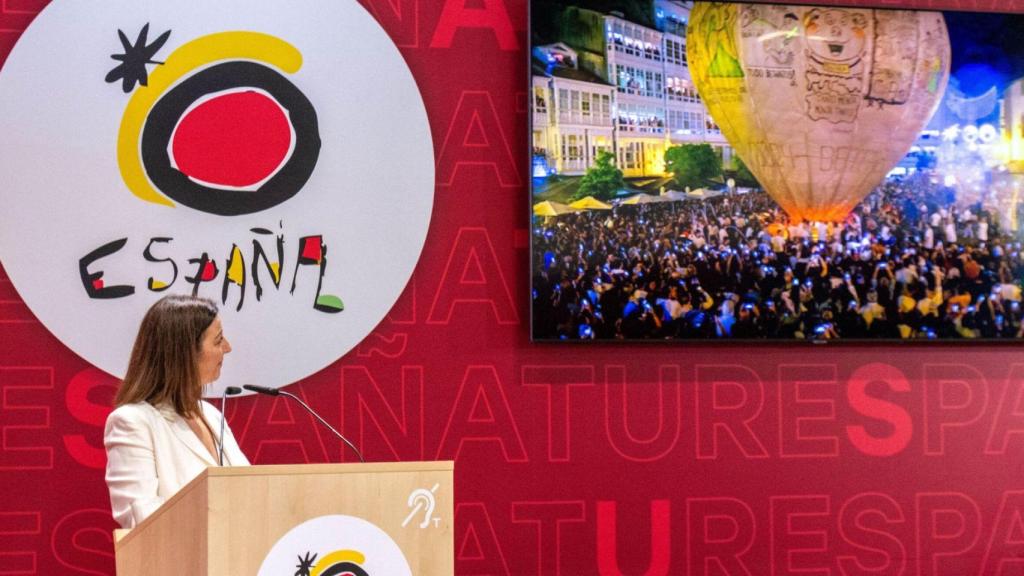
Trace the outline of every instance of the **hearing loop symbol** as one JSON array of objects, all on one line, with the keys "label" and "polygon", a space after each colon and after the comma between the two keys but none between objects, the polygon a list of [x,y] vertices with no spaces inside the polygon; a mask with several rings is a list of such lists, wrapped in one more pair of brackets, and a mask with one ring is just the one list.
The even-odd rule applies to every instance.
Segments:
[{"label": "hearing loop symbol", "polygon": [[436,503],[434,494],[440,486],[437,482],[429,491],[423,488],[419,488],[411,492],[408,498],[408,506],[412,509],[402,523],[402,527],[406,527],[413,518],[423,510],[423,520],[418,524],[421,529],[428,527],[433,521],[436,526],[439,522],[440,518],[432,518]]}]

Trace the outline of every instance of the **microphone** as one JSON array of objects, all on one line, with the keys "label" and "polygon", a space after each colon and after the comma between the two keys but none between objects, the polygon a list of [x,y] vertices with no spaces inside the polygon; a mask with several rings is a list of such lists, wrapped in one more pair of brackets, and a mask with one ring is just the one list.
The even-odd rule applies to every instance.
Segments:
[{"label": "microphone", "polygon": [[308,412],[340,439],[353,451],[355,452],[361,462],[365,463],[365,459],[359,450],[345,437],[327,422],[317,413],[301,399],[297,396],[283,390],[254,385],[248,384],[242,386],[243,388],[250,391],[271,396],[285,396],[297,402]]},{"label": "microphone", "polygon": [[226,411],[226,400],[227,396],[240,394],[242,390],[235,386],[227,386],[223,392],[221,399],[221,419],[218,443],[218,464],[223,467],[224,444],[225,424],[227,416]]},{"label": "microphone", "polygon": [[262,394],[268,395],[275,396],[282,394],[280,390],[273,388],[266,387],[255,385],[247,384],[242,386],[244,389]]}]

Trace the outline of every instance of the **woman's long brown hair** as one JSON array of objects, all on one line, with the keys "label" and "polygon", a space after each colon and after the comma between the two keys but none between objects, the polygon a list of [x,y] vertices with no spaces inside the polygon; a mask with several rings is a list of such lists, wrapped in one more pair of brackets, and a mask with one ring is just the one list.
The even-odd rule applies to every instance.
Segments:
[{"label": "woman's long brown hair", "polygon": [[202,388],[199,380],[198,363],[202,335],[219,313],[216,304],[209,299],[178,295],[169,295],[158,300],[147,312],[142,321],[133,347],[127,372],[115,398],[115,406],[141,402],[147,402],[155,406],[169,406],[180,416],[187,418],[199,415]]}]

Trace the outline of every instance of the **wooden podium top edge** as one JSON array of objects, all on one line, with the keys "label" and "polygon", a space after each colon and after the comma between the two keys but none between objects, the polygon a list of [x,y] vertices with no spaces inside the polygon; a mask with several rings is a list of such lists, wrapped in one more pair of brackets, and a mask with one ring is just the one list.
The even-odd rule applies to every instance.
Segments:
[{"label": "wooden podium top edge", "polygon": [[218,467],[208,467],[204,474],[209,477],[286,475],[291,474],[327,474],[401,472],[454,471],[454,461],[430,461],[428,462],[386,462],[352,463],[295,464]]},{"label": "wooden podium top edge", "polygon": [[405,472],[454,471],[454,461],[432,461],[420,462],[411,462],[332,463],[310,464],[262,465],[213,467],[209,467],[190,481],[141,523],[132,529],[117,529],[118,537],[115,542],[115,549],[127,544],[135,534],[140,533],[142,528],[156,521],[158,517],[174,503],[199,486],[209,477],[250,476],[261,476],[299,474],[315,474]]}]

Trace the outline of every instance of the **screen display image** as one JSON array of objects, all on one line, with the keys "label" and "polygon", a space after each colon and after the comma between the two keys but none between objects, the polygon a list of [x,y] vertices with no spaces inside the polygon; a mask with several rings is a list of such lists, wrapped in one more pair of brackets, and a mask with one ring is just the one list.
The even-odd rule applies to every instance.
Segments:
[{"label": "screen display image", "polygon": [[603,0],[534,1],[531,5],[531,211],[532,336],[535,340],[668,341],[1012,341],[1024,338],[1022,227],[1024,223],[1024,42],[1024,15],[803,5]]}]

